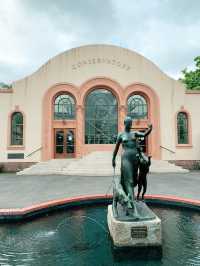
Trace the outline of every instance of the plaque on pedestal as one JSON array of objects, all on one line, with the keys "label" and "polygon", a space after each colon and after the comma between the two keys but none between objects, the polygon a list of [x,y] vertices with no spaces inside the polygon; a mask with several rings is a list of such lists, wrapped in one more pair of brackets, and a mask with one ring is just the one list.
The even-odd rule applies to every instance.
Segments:
[{"label": "plaque on pedestal", "polygon": [[115,247],[137,247],[158,246],[162,246],[161,225],[161,220],[149,209],[145,203],[141,202],[136,203],[139,216],[140,218],[136,219],[130,216],[121,216],[115,217],[113,210],[112,205],[108,205],[108,216],[107,216],[109,231]]}]

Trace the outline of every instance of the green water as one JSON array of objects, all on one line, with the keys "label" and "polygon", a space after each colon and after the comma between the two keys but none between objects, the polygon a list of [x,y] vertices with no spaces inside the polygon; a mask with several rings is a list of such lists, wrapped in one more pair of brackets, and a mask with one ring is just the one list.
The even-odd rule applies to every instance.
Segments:
[{"label": "green water", "polygon": [[200,265],[200,212],[191,211],[183,209],[174,209],[158,207],[151,207],[162,220],[163,234],[163,253],[162,258],[152,258],[148,256],[144,259],[133,257],[125,260],[126,254],[119,259],[113,251],[108,231],[106,218],[107,210],[107,206],[98,206],[94,207],[83,207],[59,212],[22,223],[8,224],[0,224],[0,266],[21,266],[25,265],[44,266],[57,266],[55,265],[64,266],[76,265],[83,266],[104,266],[117,265],[129,266],[127,265],[146,266],[176,266],[180,265],[195,266]]}]

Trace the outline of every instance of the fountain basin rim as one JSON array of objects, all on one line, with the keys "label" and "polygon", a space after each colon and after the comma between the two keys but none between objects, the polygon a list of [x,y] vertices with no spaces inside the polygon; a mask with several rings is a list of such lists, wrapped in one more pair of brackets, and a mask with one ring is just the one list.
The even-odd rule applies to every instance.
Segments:
[{"label": "fountain basin rim", "polygon": [[[112,202],[112,194],[96,194],[94,195],[86,195],[66,198],[53,200],[41,203],[36,204],[26,207],[22,208],[18,208],[0,209],[0,221],[8,221],[21,220],[57,210],[67,208],[78,206],[88,205],[103,204]],[[180,197],[169,195],[150,194],[145,196],[145,202],[150,203],[162,205],[180,207],[189,208],[195,210],[200,211],[200,200],[191,199]]]}]

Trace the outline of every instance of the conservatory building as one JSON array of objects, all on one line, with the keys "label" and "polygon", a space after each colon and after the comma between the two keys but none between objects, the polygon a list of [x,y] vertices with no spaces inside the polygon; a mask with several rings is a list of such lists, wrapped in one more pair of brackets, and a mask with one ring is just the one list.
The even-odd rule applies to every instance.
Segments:
[{"label": "conservatory building", "polygon": [[0,86],[0,130],[1,134],[0,143],[0,164],[9,165],[21,165],[58,158],[59,159],[77,157],[81,157],[94,151],[112,151],[114,147],[118,133],[123,130],[123,123],[125,116],[129,115],[133,118],[132,130],[146,131],[149,123],[153,124],[153,130],[147,139],[140,139],[140,145],[145,153],[151,155],[154,159],[174,161],[184,164],[190,164],[200,159],[200,136],[199,113],[200,94],[196,91],[187,91],[182,83],[171,78],[164,73],[152,62],[135,52],[120,47],[109,45],[89,45],[69,50],[51,59],[34,73],[13,83],[11,87]]}]

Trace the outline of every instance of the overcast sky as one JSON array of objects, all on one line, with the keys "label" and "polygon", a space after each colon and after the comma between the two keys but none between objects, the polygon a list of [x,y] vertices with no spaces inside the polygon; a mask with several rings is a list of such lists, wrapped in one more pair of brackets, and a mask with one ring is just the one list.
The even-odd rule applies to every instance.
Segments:
[{"label": "overcast sky", "polygon": [[8,83],[21,78],[30,74],[37,69],[49,59],[59,53],[74,47],[88,44],[101,43],[118,45],[135,51],[143,55],[154,62],[166,73],[175,78],[179,78],[181,70],[187,66],[192,67],[194,57],[200,55],[200,0],[2,0],[0,7],[0,80]]}]

